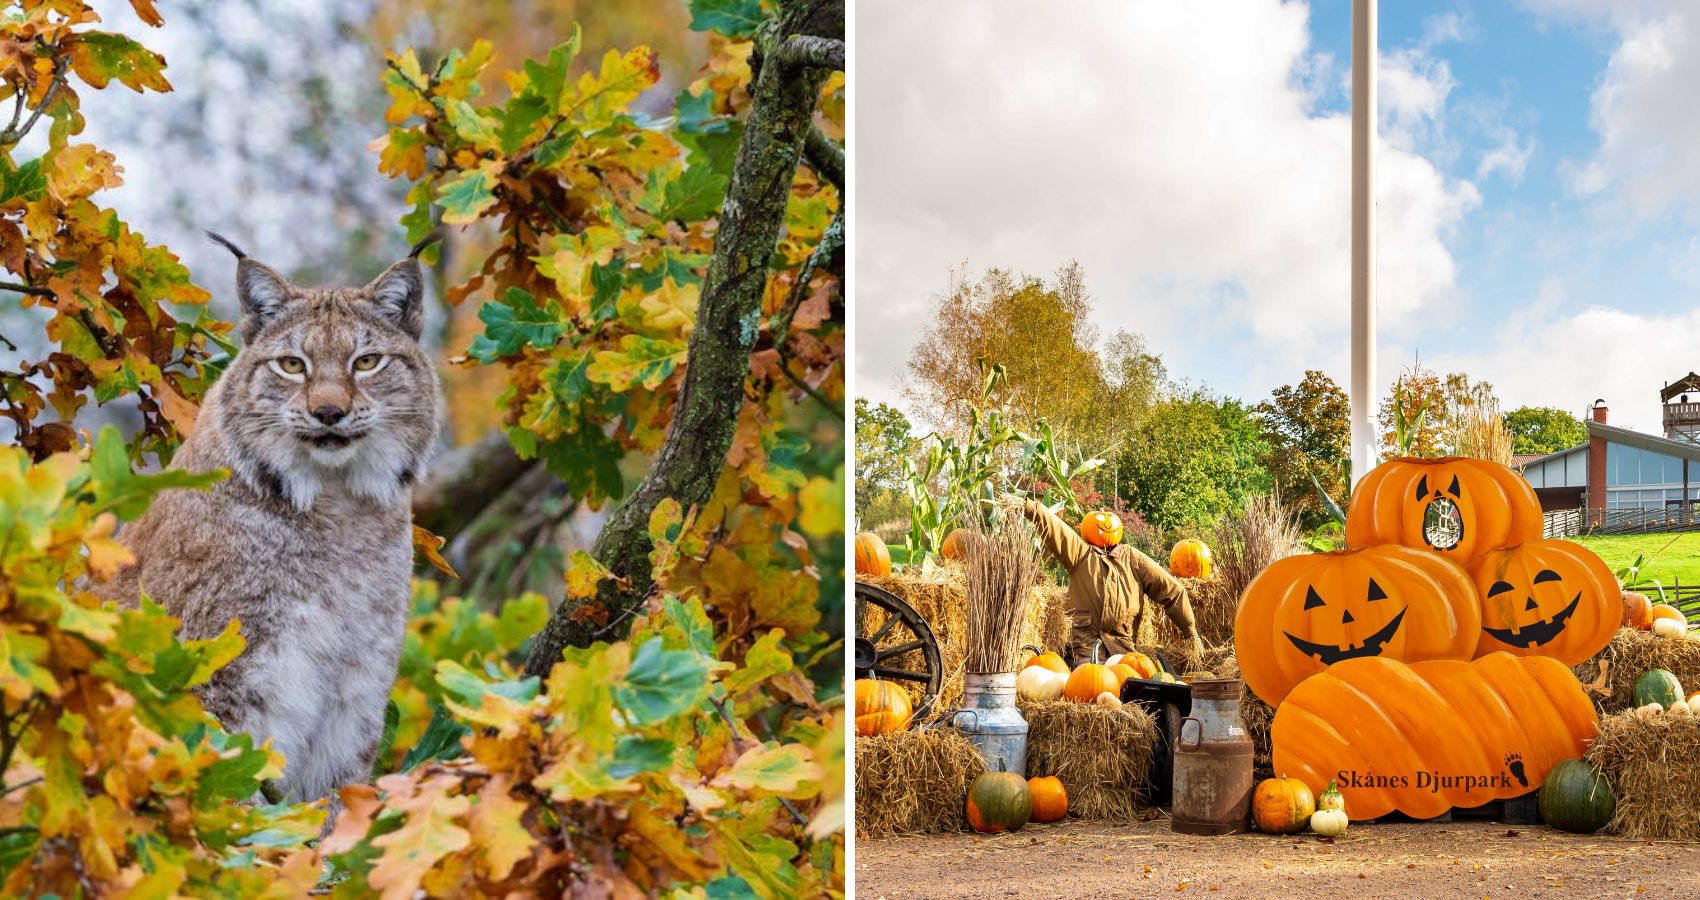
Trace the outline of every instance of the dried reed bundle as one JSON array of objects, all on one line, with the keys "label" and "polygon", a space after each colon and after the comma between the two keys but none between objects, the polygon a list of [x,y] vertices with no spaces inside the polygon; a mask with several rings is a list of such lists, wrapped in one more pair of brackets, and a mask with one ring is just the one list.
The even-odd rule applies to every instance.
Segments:
[{"label": "dried reed bundle", "polygon": [[1513,438],[1505,423],[1496,400],[1482,399],[1474,402],[1456,405],[1453,413],[1454,431],[1452,444],[1456,455],[1487,460],[1510,466],[1513,455]]},{"label": "dried reed bundle", "polygon": [[1270,730],[1276,710],[1256,696],[1249,688],[1242,685],[1239,707],[1240,716],[1254,745],[1254,775],[1259,778],[1266,777],[1272,773],[1272,744]]},{"label": "dried reed bundle", "polygon": [[1231,624],[1239,599],[1250,582],[1272,562],[1297,553],[1300,548],[1300,531],[1296,515],[1277,495],[1268,494],[1250,498],[1243,512],[1226,514],[1215,522],[1209,541],[1214,561],[1213,574],[1222,584],[1228,599],[1228,632],[1224,638],[1203,633],[1207,641],[1231,640]]},{"label": "dried reed bundle", "polygon": [[1612,785],[1617,802],[1614,815],[1606,831],[1632,838],[1658,840],[1700,841],[1700,719],[1666,713],[1643,718],[1628,711],[1604,717],[1585,757]]},{"label": "dried reed bundle", "polygon": [[967,534],[964,562],[967,627],[966,672],[979,674],[1015,672],[1020,664],[1021,634],[1033,588],[1039,577],[1040,569],[1032,530],[1023,519],[1005,515],[999,524],[989,529],[977,529]]}]

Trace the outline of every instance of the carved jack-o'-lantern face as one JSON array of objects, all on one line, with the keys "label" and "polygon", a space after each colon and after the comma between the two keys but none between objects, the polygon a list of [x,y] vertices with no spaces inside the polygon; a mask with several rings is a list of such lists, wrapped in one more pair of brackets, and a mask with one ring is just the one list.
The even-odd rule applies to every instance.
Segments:
[{"label": "carved jack-o'-lantern face", "polygon": [[1489,548],[1511,545],[1540,537],[1542,523],[1539,503],[1525,479],[1505,466],[1482,460],[1446,456],[1438,459],[1401,458],[1386,462],[1372,470],[1355,489],[1346,527],[1347,545],[1357,547],[1394,543],[1444,554],[1461,564]]},{"label": "carved jack-o'-lantern face", "polygon": [[1367,656],[1385,656],[1404,661],[1469,658],[1478,639],[1480,611],[1465,571],[1434,554],[1397,545],[1383,545],[1363,549],[1289,557],[1273,563],[1248,586],[1241,601],[1234,628],[1236,653],[1245,681],[1259,697],[1274,705],[1299,681],[1340,661]]},{"label": "carved jack-o'-lantern face", "polygon": [[1481,598],[1482,631],[1475,655],[1479,656],[1501,650],[1517,655],[1546,655],[1574,666],[1606,647],[1621,621],[1620,591],[1610,570],[1598,556],[1580,545],[1558,540],[1535,540],[1513,547],[1492,549],[1469,563],[1467,567]]}]

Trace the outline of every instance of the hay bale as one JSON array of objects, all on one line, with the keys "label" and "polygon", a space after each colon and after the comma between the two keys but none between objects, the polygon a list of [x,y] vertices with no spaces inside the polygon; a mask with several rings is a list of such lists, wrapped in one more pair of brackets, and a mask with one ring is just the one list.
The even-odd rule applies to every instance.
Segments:
[{"label": "hay bale", "polygon": [[1615,713],[1631,707],[1634,682],[1642,674],[1651,668],[1662,668],[1672,672],[1689,693],[1700,688],[1700,640],[1674,638],[1623,627],[1601,653],[1575,667],[1573,671],[1584,684],[1602,715]]},{"label": "hay bale", "polygon": [[[1182,578],[1200,635],[1208,646],[1231,646],[1233,641],[1232,627],[1237,610],[1238,600],[1224,580],[1214,576],[1209,579]],[[1135,635],[1135,643],[1142,647],[1152,646],[1163,648],[1186,643],[1181,631],[1154,602],[1146,610]]]},{"label": "hay bale", "polygon": [[976,749],[961,733],[951,728],[904,731],[875,737],[859,737],[854,740],[855,792],[855,827],[859,838],[966,830],[965,804],[969,784],[984,771],[984,763]]},{"label": "hay bale", "polygon": [[1254,746],[1254,776],[1259,779],[1272,776],[1272,744],[1270,730],[1276,709],[1259,698],[1247,687],[1242,684],[1239,706],[1239,712]]},{"label": "hay bale", "polygon": [[1700,718],[1663,714],[1642,718],[1629,711],[1603,717],[1598,733],[1586,754],[1587,761],[1596,767],[1612,786],[1616,799],[1615,815],[1606,828],[1609,832],[1637,839],[1700,841]]},{"label": "hay bale", "polygon": [[[960,565],[948,562],[924,574],[913,570],[882,577],[861,576],[860,580],[888,591],[905,600],[928,624],[938,642],[944,675],[939,696],[929,717],[934,720],[961,702],[967,642],[965,577]],[[1069,627],[1066,608],[1066,589],[1045,580],[1034,588],[1021,633],[1021,642],[1059,651],[1065,646]],[[921,654],[916,651],[893,659],[894,666],[919,670],[922,666]],[[866,636],[883,622],[876,619],[858,623],[858,633]],[[915,699],[920,693],[919,686],[900,681]]]},{"label": "hay bale", "polygon": [[1029,724],[1027,776],[1058,776],[1068,793],[1070,813],[1078,818],[1129,821],[1136,819],[1144,807],[1157,731],[1153,717],[1138,706],[1109,709],[1090,704],[1056,701],[1037,703],[1022,701],[1019,708]]}]

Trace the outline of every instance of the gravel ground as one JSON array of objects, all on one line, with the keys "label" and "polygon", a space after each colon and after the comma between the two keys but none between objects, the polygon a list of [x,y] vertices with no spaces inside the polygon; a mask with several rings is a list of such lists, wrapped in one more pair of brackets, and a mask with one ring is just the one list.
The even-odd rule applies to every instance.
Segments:
[{"label": "gravel ground", "polygon": [[1700,845],[1570,835],[1539,826],[1507,826],[1485,821],[1356,825],[1333,842],[1310,835],[1284,837],[1256,834],[1209,838],[1174,834],[1165,818],[1132,824],[1078,823],[1028,826],[1016,834],[992,836],[957,834],[856,841],[854,860],[855,896],[865,899],[1021,897],[1038,900],[1070,898],[1208,896],[1214,898],[1255,898],[1302,893],[1323,897],[1384,898],[1700,897]]}]

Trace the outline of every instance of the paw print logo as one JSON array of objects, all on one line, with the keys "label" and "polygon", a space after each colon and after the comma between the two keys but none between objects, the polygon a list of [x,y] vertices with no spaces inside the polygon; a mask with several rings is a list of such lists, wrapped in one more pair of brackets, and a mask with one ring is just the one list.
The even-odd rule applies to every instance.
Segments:
[{"label": "paw print logo", "polygon": [[1529,784],[1526,775],[1525,768],[1520,753],[1512,752],[1505,757],[1505,763],[1513,777],[1515,777],[1521,786],[1527,788]]}]

